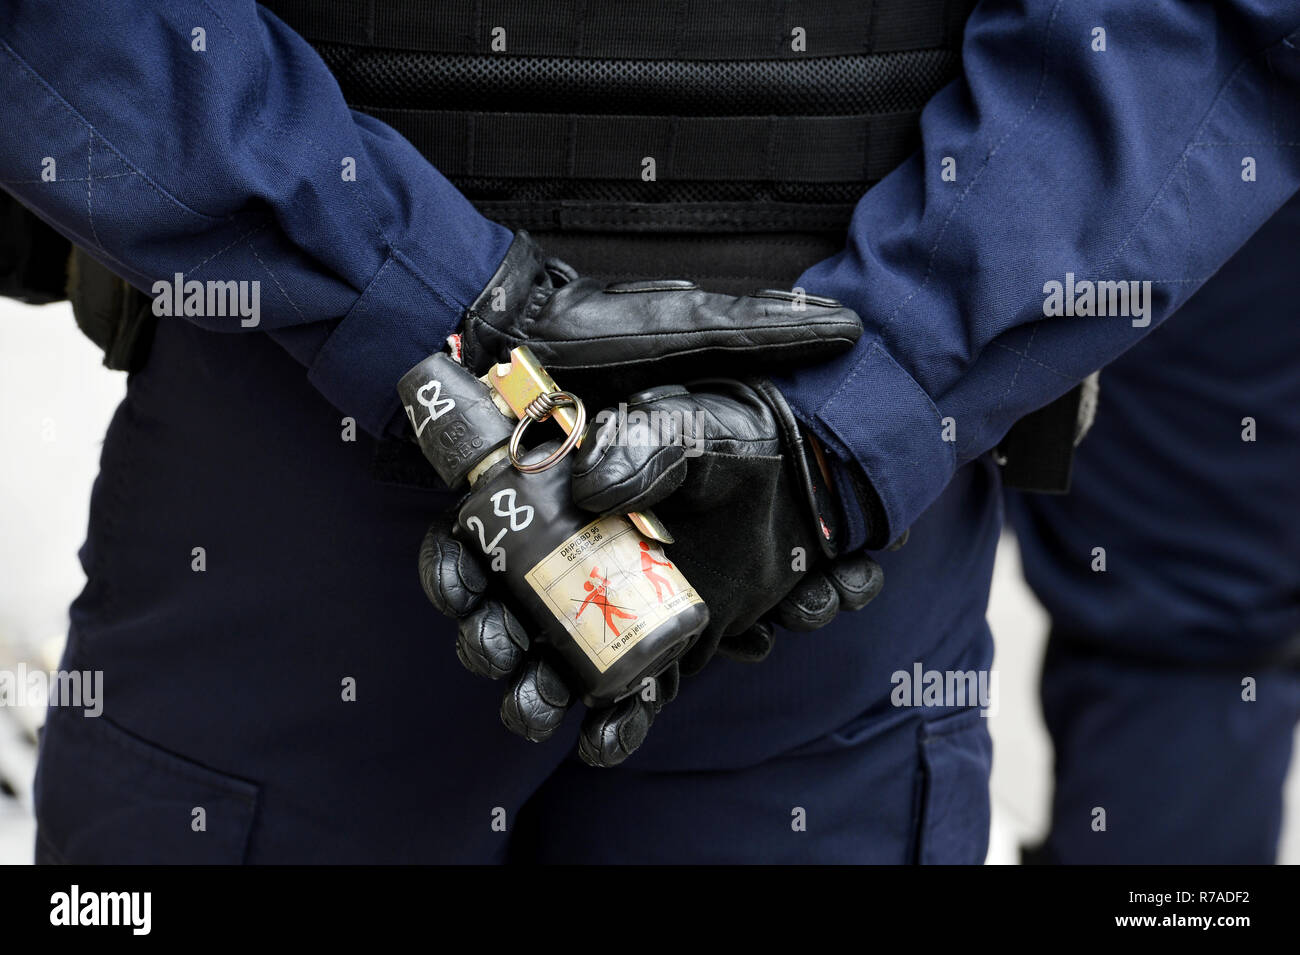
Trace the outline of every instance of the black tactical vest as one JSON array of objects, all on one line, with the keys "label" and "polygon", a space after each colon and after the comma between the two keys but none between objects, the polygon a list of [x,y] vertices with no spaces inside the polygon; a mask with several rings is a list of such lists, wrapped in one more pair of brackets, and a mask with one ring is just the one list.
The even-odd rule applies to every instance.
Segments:
[{"label": "black tactical vest", "polygon": [[789,287],[805,268],[842,248],[852,208],[865,191],[917,148],[919,110],[957,71],[962,27],[973,0],[353,0],[271,0],[263,4],[311,42],[336,76],[349,106],[386,122],[405,136],[490,219],[532,232],[547,249],[586,273],[605,278],[683,276],[720,291],[747,292],[763,285]]}]

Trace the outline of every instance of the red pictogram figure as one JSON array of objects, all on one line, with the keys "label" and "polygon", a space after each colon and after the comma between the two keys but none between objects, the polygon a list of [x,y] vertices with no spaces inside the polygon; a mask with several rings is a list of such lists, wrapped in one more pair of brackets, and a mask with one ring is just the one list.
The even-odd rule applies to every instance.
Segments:
[{"label": "red pictogram figure", "polygon": [[651,556],[648,542],[642,540],[639,544],[641,551],[640,557],[641,569],[644,576],[651,582],[654,587],[657,599],[662,603],[664,596],[661,592],[661,584],[667,591],[667,595],[672,596],[674,591],[669,580],[653,570],[653,566],[672,567],[672,563],[657,561]]},{"label": "red pictogram figure", "polygon": [[575,620],[580,617],[584,609],[590,604],[600,607],[604,615],[606,624],[616,637],[621,636],[612,617],[618,617],[629,620],[636,620],[636,615],[623,612],[609,603],[608,598],[608,579],[600,576],[597,568],[593,568],[589,576],[599,582],[593,584],[591,580],[585,581],[583,587],[589,594],[583,601],[575,615]]}]

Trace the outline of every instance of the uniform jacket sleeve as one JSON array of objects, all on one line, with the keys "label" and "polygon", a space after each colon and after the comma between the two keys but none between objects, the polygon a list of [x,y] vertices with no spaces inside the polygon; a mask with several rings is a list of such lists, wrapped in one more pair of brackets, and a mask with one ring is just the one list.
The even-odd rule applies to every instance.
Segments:
[{"label": "uniform jacket sleeve", "polygon": [[[809,292],[837,297],[860,312],[868,330],[852,352],[829,365],[794,373],[781,383],[798,417],[843,459],[860,464],[882,502],[892,540],[936,498],[958,467],[993,447],[1017,419],[1047,403],[1127,349],[1186,301],[1300,186],[1300,4],[1295,0],[984,0],[970,16],[963,40],[963,75],[931,100],[922,116],[922,149],[859,201],[844,252],[811,268],[799,282]],[[1070,282],[1151,282],[1146,314],[1052,314],[1049,282]]]},{"label": "uniform jacket sleeve", "polygon": [[[402,137],[378,121],[349,110],[331,73],[306,42],[250,0],[165,0],[33,2],[11,0],[0,7],[0,184],[60,231],[147,294],[159,280],[260,282],[257,332],[268,331],[306,365],[310,379],[333,403],[373,433],[381,432],[397,412],[396,381],[408,368],[439,347],[505,254],[511,233],[484,218]],[[244,330],[240,316],[191,318],[220,332]]]}]

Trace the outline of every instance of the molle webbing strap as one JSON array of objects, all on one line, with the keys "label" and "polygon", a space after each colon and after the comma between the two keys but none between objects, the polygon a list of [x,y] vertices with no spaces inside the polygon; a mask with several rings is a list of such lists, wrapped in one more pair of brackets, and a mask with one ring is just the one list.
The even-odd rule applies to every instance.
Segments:
[{"label": "molle webbing strap", "polygon": [[558,179],[596,179],[637,178],[644,156],[656,157],[656,176],[663,179],[701,181],[863,182],[880,178],[893,167],[887,160],[908,142],[916,124],[913,113],[860,117],[714,117],[605,116],[393,110],[377,108],[367,112],[403,131],[416,147],[433,154],[435,166],[447,177],[552,177]]}]

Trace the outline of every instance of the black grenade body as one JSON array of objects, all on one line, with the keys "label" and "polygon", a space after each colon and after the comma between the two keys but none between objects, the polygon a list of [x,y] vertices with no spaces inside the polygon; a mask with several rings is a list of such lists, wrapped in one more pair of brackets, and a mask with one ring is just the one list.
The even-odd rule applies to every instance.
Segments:
[{"label": "black grenade body", "polygon": [[[534,638],[544,645],[588,706],[611,703],[641,690],[646,679],[657,675],[686,649],[709,620],[705,603],[656,542],[643,536],[624,515],[597,517],[573,504],[570,486],[571,459],[566,457],[548,469],[527,474],[513,467],[504,449],[515,424],[495,408],[486,385],[441,353],[425,360],[404,377],[398,387],[425,455],[453,488],[469,481],[472,488],[459,507],[456,534],[506,592]],[[521,455],[525,464],[543,460],[560,445],[552,441]]]},{"label": "black grenade body", "polygon": [[[534,634],[554,649],[588,705],[610,703],[640,690],[644,679],[655,676],[684,651],[709,620],[704,603],[655,542],[645,539],[624,516],[595,517],[572,504],[568,458],[553,468],[534,474],[520,472],[504,460],[477,482],[460,507],[456,532],[464,544],[477,552],[536,628]],[[542,459],[559,445],[553,441],[525,455],[525,460]]]}]

